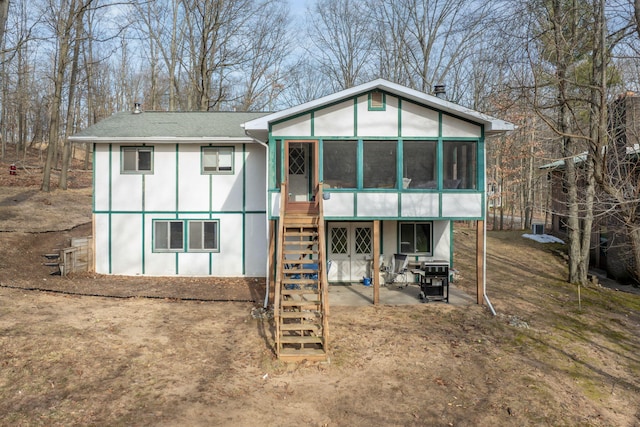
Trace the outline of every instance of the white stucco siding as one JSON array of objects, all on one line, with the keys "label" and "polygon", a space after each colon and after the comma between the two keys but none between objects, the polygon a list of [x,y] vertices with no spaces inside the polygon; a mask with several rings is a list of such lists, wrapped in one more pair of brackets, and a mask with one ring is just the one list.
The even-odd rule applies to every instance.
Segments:
[{"label": "white stucco siding", "polygon": [[263,214],[248,214],[245,218],[245,237],[246,241],[245,248],[245,275],[251,277],[266,277],[266,262],[268,255],[268,244],[266,222],[266,216]]},{"label": "white stucco siding", "polygon": [[352,100],[348,100],[319,110],[314,113],[314,135],[319,137],[326,136],[354,136],[354,104]]},{"label": "white stucco siding", "polygon": [[94,170],[94,180],[93,197],[94,209],[97,211],[105,211],[109,210],[110,189],[109,182],[110,177],[109,172],[109,148],[108,144],[97,144],[94,149],[94,162],[93,166]]},{"label": "white stucco siding", "polygon": [[438,137],[439,127],[439,114],[436,110],[429,109],[411,102],[403,102],[402,107],[401,133],[403,137]]},{"label": "white stucco siding", "polygon": [[324,200],[323,205],[324,215],[330,217],[350,217],[354,216],[354,199],[355,195],[352,193],[330,193],[329,200]]},{"label": "white stucco siding", "polygon": [[398,98],[386,94],[386,105],[384,111],[369,111],[369,106],[368,95],[358,96],[357,103],[357,132],[358,136],[373,139],[377,137],[398,137]]},{"label": "white stucco siding", "polygon": [[402,209],[401,216],[409,218],[414,217],[439,217],[439,197],[438,193],[403,193],[401,196]]},{"label": "white stucco siding", "polygon": [[442,137],[472,137],[477,138],[481,137],[481,126],[450,116],[443,114],[442,119]]},{"label": "white stucco siding", "polygon": [[464,193],[460,194],[448,193],[442,194],[442,216],[455,218],[478,217],[482,216],[482,195],[475,193]]},{"label": "white stucco siding", "polygon": [[451,251],[450,230],[450,221],[433,221],[433,253],[432,260],[445,260],[451,263],[450,258]]},{"label": "white stucco siding", "polygon": [[213,254],[212,273],[215,276],[232,277],[242,276],[242,270],[243,238],[244,233],[241,215],[228,214],[220,216],[220,234],[219,238],[220,246],[220,252]]},{"label": "white stucco siding", "polygon": [[169,145],[154,145],[153,164],[154,174],[145,175],[144,196],[145,200],[144,207],[146,211],[171,211],[176,210],[176,147],[173,143]]},{"label": "white stucco siding", "polygon": [[[246,191],[245,198],[245,209],[248,211],[266,211],[267,192],[266,171],[266,148],[258,144],[245,144],[246,151],[244,164],[246,181],[245,187]],[[241,169],[238,173],[242,173]]]},{"label": "white stucco siding", "polygon": [[118,214],[111,217],[111,262],[113,273],[124,275],[137,275],[142,273],[142,269],[143,261],[142,256],[143,252],[142,221],[142,216],[139,214]]},{"label": "white stucco siding", "polygon": [[357,193],[357,217],[398,217],[398,193]]},{"label": "white stucco siding", "polygon": [[201,145],[197,144],[180,144],[177,159],[174,151],[173,157],[173,170],[178,167],[178,175],[177,180],[178,190],[177,195],[175,190],[176,182],[175,173],[171,174],[174,178],[174,183],[168,188],[175,188],[169,195],[178,201],[178,211],[208,211],[209,207],[209,176],[201,174]]},{"label": "white stucco siding", "polygon": [[109,215],[105,214],[95,214],[93,217],[94,228],[93,233],[94,244],[96,249],[94,254],[95,272],[99,274],[109,274],[109,254],[108,249],[110,236],[109,231]]},{"label": "white stucco siding", "polygon": [[[112,178],[111,211],[140,211],[143,206],[143,175],[137,174],[120,174],[120,162],[114,162],[112,170]],[[113,156],[119,156],[119,154],[114,153]]]},{"label": "white stucco siding", "polygon": [[280,123],[273,125],[272,130],[272,136],[311,136],[311,121],[310,112],[297,117],[292,118]]}]

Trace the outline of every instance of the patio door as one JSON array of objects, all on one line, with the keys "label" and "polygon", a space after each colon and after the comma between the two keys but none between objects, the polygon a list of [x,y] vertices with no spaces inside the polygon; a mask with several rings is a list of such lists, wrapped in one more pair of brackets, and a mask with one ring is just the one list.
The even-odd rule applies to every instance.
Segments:
[{"label": "patio door", "polygon": [[317,141],[286,141],[286,162],[287,178],[288,202],[299,203],[308,203],[314,201],[315,190],[317,186]]},{"label": "patio door", "polygon": [[370,275],[371,261],[373,258],[372,223],[350,222],[330,222],[328,225],[328,234],[327,238],[328,246],[328,258],[331,262],[331,267],[329,271],[328,280],[334,282],[354,282]]}]

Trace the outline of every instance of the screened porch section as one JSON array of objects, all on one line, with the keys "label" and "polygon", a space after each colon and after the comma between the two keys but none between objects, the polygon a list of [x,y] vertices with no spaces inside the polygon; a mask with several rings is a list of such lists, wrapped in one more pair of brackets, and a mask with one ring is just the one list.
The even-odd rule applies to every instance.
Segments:
[{"label": "screened porch section", "polygon": [[411,139],[395,140],[359,140],[323,140],[321,152],[322,159],[321,180],[327,189],[335,189],[360,190],[364,189],[395,190],[478,190],[477,163],[477,140],[468,141],[452,140],[415,140]]}]

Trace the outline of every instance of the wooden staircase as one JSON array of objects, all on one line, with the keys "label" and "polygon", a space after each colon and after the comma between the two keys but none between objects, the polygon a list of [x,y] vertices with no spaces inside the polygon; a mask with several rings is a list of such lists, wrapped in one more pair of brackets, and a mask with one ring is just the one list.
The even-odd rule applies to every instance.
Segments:
[{"label": "wooden staircase", "polygon": [[276,331],[276,349],[279,359],[289,361],[299,361],[303,360],[324,361],[328,359],[328,292],[326,276],[326,267],[324,233],[324,221],[320,202],[320,208],[297,211],[281,206],[280,216],[274,309],[274,315]]}]

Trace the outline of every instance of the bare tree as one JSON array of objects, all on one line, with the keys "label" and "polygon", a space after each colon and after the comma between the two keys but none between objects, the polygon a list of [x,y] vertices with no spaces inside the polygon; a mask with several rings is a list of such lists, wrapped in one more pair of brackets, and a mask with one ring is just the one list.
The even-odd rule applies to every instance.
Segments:
[{"label": "bare tree", "polygon": [[9,9],[9,0],[0,0],[0,50],[2,50],[3,45],[4,35]]},{"label": "bare tree", "polygon": [[372,25],[368,9],[364,2],[353,0],[320,0],[316,4],[308,26],[311,43],[311,47],[308,51],[318,64],[319,72],[327,76],[332,83],[334,90],[342,90],[363,82],[371,75],[370,64],[372,53],[371,39],[372,35]]}]

